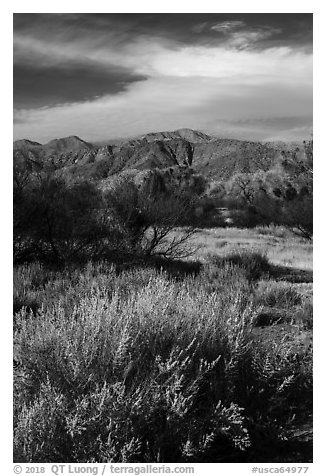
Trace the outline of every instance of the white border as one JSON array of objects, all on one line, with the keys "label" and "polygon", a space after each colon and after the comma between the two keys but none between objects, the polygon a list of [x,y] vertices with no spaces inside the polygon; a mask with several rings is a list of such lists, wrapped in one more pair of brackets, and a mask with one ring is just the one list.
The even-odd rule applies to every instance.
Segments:
[{"label": "white border", "polygon": [[[314,200],[315,208],[314,273],[315,279],[314,292],[315,296],[314,367],[314,461],[308,474],[325,474],[324,442],[325,438],[325,398],[323,381],[325,374],[323,349],[325,349],[326,327],[325,303],[323,299],[325,272],[324,231],[325,217],[324,205],[325,201],[324,183],[326,179],[325,166],[326,161],[325,146],[325,115],[324,90],[326,82],[324,74],[326,41],[323,34],[326,28],[325,7],[322,1],[312,1],[276,0],[269,2],[231,0],[222,3],[210,0],[202,0],[198,2],[167,0],[163,2],[137,1],[120,1],[115,3],[104,1],[69,1],[58,0],[54,2],[28,1],[7,2],[1,6],[0,22],[1,48],[1,151],[1,220],[1,290],[3,298],[1,344],[2,378],[6,384],[1,393],[2,426],[1,459],[6,468],[1,474],[12,474],[12,399],[12,316],[12,170],[12,141],[13,137],[12,124],[13,115],[12,108],[12,13],[19,13],[188,13],[314,13],[314,107],[315,183]],[[237,474],[241,475],[250,474],[250,468],[254,466],[266,467],[287,466],[276,464],[233,464],[214,464],[196,465],[196,475],[205,474]],[[289,464],[288,466],[306,466],[297,464]]]}]

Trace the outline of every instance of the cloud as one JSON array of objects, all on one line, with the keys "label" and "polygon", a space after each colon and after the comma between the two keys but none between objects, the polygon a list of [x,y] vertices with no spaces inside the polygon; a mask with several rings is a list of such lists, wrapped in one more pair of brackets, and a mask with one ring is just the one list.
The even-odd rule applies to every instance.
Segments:
[{"label": "cloud", "polygon": [[99,66],[90,68],[87,64],[76,64],[70,68],[63,68],[58,65],[38,68],[36,64],[34,67],[19,65],[14,65],[14,108],[33,108],[58,104],[68,102],[75,102],[93,98],[125,90],[128,84],[145,78],[144,76],[136,75],[124,68],[118,66],[105,69]]},{"label": "cloud", "polygon": [[270,26],[255,26],[254,28],[249,26],[243,21],[224,21],[210,26],[210,29],[225,36],[225,43],[229,48],[246,49],[251,47],[255,47],[259,44],[281,33],[282,29]]},{"label": "cloud", "polygon": [[206,21],[206,22],[199,23],[195,25],[192,26],[191,30],[196,33],[199,34],[208,29],[209,29],[209,22]]},{"label": "cloud", "polygon": [[137,73],[152,76],[200,77],[227,78],[231,80],[238,77],[245,83],[250,77],[250,81],[261,83],[266,78],[268,82],[272,80],[292,82],[294,77],[304,81],[311,81],[312,59],[311,55],[292,51],[289,47],[273,48],[262,51],[247,51],[229,50],[223,47],[185,47],[173,50],[158,47],[155,52],[153,44],[153,54],[147,51],[142,58],[142,50],[133,53],[144,60],[134,66]]},{"label": "cloud", "polygon": [[[132,34],[132,42],[125,29],[120,31],[105,29],[82,35],[82,29],[58,28],[46,35],[42,26],[32,31],[19,30],[14,38],[16,67],[36,71],[44,70],[43,74],[29,75],[37,81],[37,77],[45,79],[52,70],[57,76],[57,80],[47,86],[55,96],[55,83],[65,89],[66,95],[60,94],[55,99],[64,104],[43,108],[33,107],[32,102],[27,104],[30,109],[15,110],[15,138],[28,137],[42,142],[57,137],[75,134],[89,140],[100,140],[115,137],[130,136],[152,131],[185,127],[197,128],[216,133],[226,127],[245,134],[254,133],[248,121],[253,118],[284,117],[306,117],[312,115],[312,54],[289,46],[271,47],[258,49],[251,46],[265,40],[276,32],[275,28],[259,27],[254,30],[241,20],[213,23],[206,21],[197,24],[198,34],[208,28],[217,36],[214,42],[206,44],[187,44],[171,38],[142,33]],[[285,124],[281,122],[272,132],[276,134],[295,126],[295,121]],[[45,89],[34,87],[33,94],[41,96]],[[115,87],[112,82],[119,82],[119,76],[126,79],[123,85]],[[76,79],[76,94],[73,90],[75,74],[81,73],[83,78]],[[257,134],[261,139],[267,135],[266,129],[260,129]],[[229,122],[244,120],[243,125]],[[47,96],[47,105],[52,104]]]},{"label": "cloud", "polygon": [[241,138],[255,137],[267,141],[296,141],[310,138],[312,134],[312,116],[306,115],[308,116],[293,116],[289,117],[285,116],[271,117],[256,117],[245,120],[225,121],[224,126],[225,130],[231,135],[235,133],[236,137]]},{"label": "cloud", "polygon": [[[157,38],[138,37],[134,42],[120,45],[119,47],[88,41],[78,41],[67,44],[63,42],[50,42],[33,38],[28,38],[17,36],[15,40],[16,51],[15,56],[17,62],[37,62],[38,66],[51,67],[71,68],[79,64],[102,68],[109,71],[114,67],[124,68],[135,74],[150,76],[163,76],[190,77],[194,76],[211,77],[231,77],[239,75],[243,78],[263,75],[276,78],[280,79],[311,76],[312,55],[307,54],[287,47],[271,48],[263,50],[246,51],[230,50],[224,46],[185,46],[171,41],[163,41]],[[259,38],[259,32],[250,34],[247,38],[240,33],[232,39],[237,45],[249,38],[253,40]]]},{"label": "cloud", "polygon": [[[41,109],[15,111],[15,117],[18,122],[15,127],[15,138],[29,137],[42,142],[58,137],[76,134],[88,140],[100,140],[110,138],[136,135],[157,130],[165,130],[188,127],[218,134],[222,127],[243,133],[243,125],[235,124],[230,128],[230,121],[236,119],[246,121],[255,117],[263,118],[288,116],[290,110],[295,117],[311,115],[311,88],[305,87],[295,89],[289,85],[285,87],[273,84],[253,85],[230,84],[227,80],[217,80],[213,78],[156,77],[130,84],[126,91],[89,101]],[[264,138],[265,131],[261,132],[255,138]],[[284,125],[280,121],[279,131],[284,131]]]},{"label": "cloud", "polygon": [[210,29],[215,31],[218,32],[224,33],[228,33],[233,30],[236,29],[245,27],[245,23],[243,21],[239,21],[233,20],[235,21],[228,21],[220,22],[211,26]]},{"label": "cloud", "polygon": [[272,29],[258,29],[254,31],[242,30],[236,32],[229,38],[228,43],[230,46],[242,49],[246,49],[257,44],[258,43],[268,39],[273,35],[278,32],[278,30]]}]

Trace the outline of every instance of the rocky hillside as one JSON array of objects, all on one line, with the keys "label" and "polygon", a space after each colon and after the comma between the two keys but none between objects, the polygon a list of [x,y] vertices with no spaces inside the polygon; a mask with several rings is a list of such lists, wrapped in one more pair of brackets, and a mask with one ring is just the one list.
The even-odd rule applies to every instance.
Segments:
[{"label": "rocky hillside", "polygon": [[90,179],[101,180],[128,170],[147,171],[145,170],[176,168],[191,168],[193,173],[201,175],[209,179],[221,180],[230,178],[235,172],[244,172],[253,173],[258,170],[267,170],[273,166],[281,155],[282,149],[291,150],[299,145],[295,144],[250,142],[232,139],[219,139],[200,132],[189,129],[181,129],[176,131],[152,133],[132,139],[102,146],[91,144],[75,136],[52,140],[48,143],[43,145],[26,139],[14,142],[14,163],[38,168],[49,167],[73,177],[79,176]]}]

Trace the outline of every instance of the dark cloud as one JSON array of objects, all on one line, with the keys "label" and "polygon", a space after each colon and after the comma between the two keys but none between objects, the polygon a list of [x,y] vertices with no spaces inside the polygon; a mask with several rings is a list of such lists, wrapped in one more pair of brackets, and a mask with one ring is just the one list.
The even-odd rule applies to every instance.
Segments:
[{"label": "dark cloud", "polygon": [[[276,45],[301,47],[311,45],[312,39],[312,14],[283,14],[259,14],[171,14],[149,14],[14,14],[14,31],[19,32],[45,32],[49,39],[60,30],[70,37],[75,37],[86,32],[90,37],[95,38],[111,31],[115,32],[122,42],[128,42],[141,35],[158,36],[189,44],[205,44],[210,43],[215,44],[220,40],[226,40],[225,36],[233,33],[234,28],[249,31],[259,30],[272,32],[268,40],[270,46],[274,41]],[[267,44],[263,41],[260,46],[264,48]]]},{"label": "dark cloud", "polygon": [[14,65],[14,108],[19,109],[34,108],[46,106],[50,106],[63,103],[83,101],[92,99],[96,97],[108,94],[115,94],[125,90],[130,83],[144,79],[144,77],[139,75],[135,75],[123,69],[113,67],[109,70],[93,67],[88,67],[84,65],[74,65],[70,68],[51,67],[32,67],[24,65]]}]

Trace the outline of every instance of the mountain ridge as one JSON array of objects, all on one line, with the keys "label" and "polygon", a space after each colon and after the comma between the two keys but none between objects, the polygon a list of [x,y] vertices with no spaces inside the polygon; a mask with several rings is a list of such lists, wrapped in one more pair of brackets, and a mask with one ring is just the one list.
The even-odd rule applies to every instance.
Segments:
[{"label": "mountain ridge", "polygon": [[131,143],[146,140],[149,142],[160,140],[185,139],[189,142],[202,142],[221,141],[221,140],[242,142],[259,143],[267,145],[280,146],[290,145],[294,146],[299,145],[304,141],[290,141],[278,140],[272,141],[268,140],[264,141],[253,140],[229,137],[221,137],[213,135],[210,135],[201,131],[188,128],[182,128],[171,131],[164,131],[152,132],[132,137],[121,138],[90,142],[80,138],[76,135],[67,136],[60,138],[55,138],[45,143],[41,143],[27,138],[19,139],[12,142],[18,146],[21,143],[44,147],[56,142],[72,140],[73,139],[94,148],[100,148],[109,145],[113,146],[120,145],[124,143]]},{"label": "mountain ridge", "polygon": [[[48,141],[43,144],[26,138],[22,139],[15,140],[13,143],[15,144],[24,141],[44,146],[48,145],[54,141],[58,141],[71,139],[75,139],[80,141],[84,143],[90,144],[94,147],[102,147],[106,145],[115,145],[115,143],[120,143],[131,142],[146,139],[156,140],[160,140],[160,137],[169,138],[183,138],[187,140],[191,141],[190,136],[197,137],[202,139],[211,140],[215,140],[217,137],[209,135],[201,131],[196,130],[188,128],[183,128],[170,131],[164,131],[152,132],[131,137],[112,139],[90,142],[91,141],[86,141],[75,135],[66,136],[61,138],[55,138]],[[185,136],[188,135],[188,138]]]},{"label": "mountain ridge", "polygon": [[209,179],[228,179],[237,172],[248,173],[253,173],[258,170],[268,170],[275,164],[280,157],[283,149],[291,151],[300,146],[296,143],[246,141],[239,139],[229,139],[210,136],[200,131],[185,128],[172,131],[168,131],[151,133],[118,143],[99,146],[86,141],[77,136],[70,136],[52,140],[43,145],[27,139],[14,142],[14,158],[27,161],[32,160],[42,166],[49,163],[55,169],[63,169],[68,175],[81,176],[97,180],[132,169],[140,170],[164,169],[171,167],[187,167]]}]

